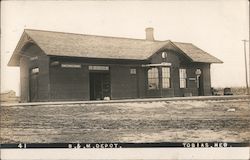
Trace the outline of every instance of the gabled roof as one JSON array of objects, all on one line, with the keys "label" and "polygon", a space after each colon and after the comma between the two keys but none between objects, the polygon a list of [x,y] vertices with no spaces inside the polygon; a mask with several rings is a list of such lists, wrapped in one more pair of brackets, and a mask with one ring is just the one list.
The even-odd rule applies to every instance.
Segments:
[{"label": "gabled roof", "polygon": [[221,63],[221,61],[200,49],[189,43],[181,43],[168,41],[151,41],[139,39],[120,38],[116,37],[110,37],[89,35],[69,33],[35,30],[25,29],[23,34],[9,62],[9,66],[14,66],[19,65],[20,53],[22,46],[25,45],[25,41],[31,41],[40,47],[43,52],[48,55],[55,56],[85,57],[88,58],[101,58],[118,59],[141,60],[146,60],[155,53],[168,45],[175,45],[194,62],[215,63]]},{"label": "gabled roof", "polygon": [[173,42],[175,46],[176,46],[187,55],[192,59],[192,61],[196,62],[213,63],[223,63],[222,61],[213,56],[197,47],[191,43],[185,43],[177,42]]}]

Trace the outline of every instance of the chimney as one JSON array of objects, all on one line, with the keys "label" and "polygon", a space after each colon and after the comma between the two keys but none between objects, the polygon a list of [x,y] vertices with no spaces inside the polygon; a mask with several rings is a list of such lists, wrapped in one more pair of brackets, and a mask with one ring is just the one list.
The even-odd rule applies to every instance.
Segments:
[{"label": "chimney", "polygon": [[147,28],[145,29],[146,35],[146,40],[153,41],[154,41],[154,35],[153,31],[154,33],[154,28],[153,28],[149,27],[151,28]]}]

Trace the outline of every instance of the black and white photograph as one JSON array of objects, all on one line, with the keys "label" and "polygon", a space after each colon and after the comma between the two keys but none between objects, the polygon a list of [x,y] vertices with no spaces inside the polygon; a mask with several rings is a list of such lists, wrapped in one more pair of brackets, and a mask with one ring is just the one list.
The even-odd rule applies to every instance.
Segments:
[{"label": "black and white photograph", "polygon": [[[56,149],[57,153],[49,152],[55,159],[67,159],[67,156],[59,156],[71,150],[80,151],[87,157],[78,157],[78,159],[211,159],[240,159],[248,160],[250,156],[250,61],[249,44],[249,0],[243,0],[201,0],[117,1],[93,1],[63,0],[33,1],[27,0],[13,1],[2,0],[1,5],[1,83],[0,156],[2,160],[13,159],[29,159],[25,153],[30,154],[35,149],[42,156],[49,156],[44,151],[48,149]],[[35,155],[34,159],[47,159]],[[131,151],[126,154],[122,150]],[[209,150],[204,153],[203,149]]]}]

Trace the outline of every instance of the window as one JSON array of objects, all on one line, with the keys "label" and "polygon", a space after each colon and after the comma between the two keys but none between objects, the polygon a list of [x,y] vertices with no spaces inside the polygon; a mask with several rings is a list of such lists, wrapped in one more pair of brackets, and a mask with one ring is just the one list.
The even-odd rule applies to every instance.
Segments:
[{"label": "window", "polygon": [[186,69],[179,69],[180,84],[180,88],[187,88],[187,76]]},{"label": "window", "polygon": [[39,73],[39,68],[35,68],[31,69],[31,74],[35,74]]},{"label": "window", "polygon": [[132,69],[130,69],[130,74],[136,74],[136,69],[134,68]]},{"label": "window", "polygon": [[162,67],[162,88],[170,88],[170,68],[168,67]]},{"label": "window", "polygon": [[152,68],[148,70],[148,89],[158,89],[159,87],[159,82],[158,73],[158,69],[156,68]]}]

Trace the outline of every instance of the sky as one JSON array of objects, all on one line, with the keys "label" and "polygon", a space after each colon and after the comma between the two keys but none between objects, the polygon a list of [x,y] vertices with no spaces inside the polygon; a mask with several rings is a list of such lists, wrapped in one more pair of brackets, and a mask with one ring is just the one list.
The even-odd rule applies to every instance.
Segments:
[{"label": "sky", "polygon": [[[19,96],[20,80],[19,67],[8,67],[7,64],[17,44],[24,29],[35,29],[66,32],[108,36],[145,39],[145,28],[150,27],[154,27],[154,36],[156,40],[168,40],[192,43],[207,52],[218,58],[224,62],[223,64],[212,64],[211,69],[211,79],[212,87],[237,87],[246,86],[245,77],[243,39],[249,39],[249,2],[246,0],[219,0],[215,1],[207,0],[179,0],[175,1],[171,0],[153,1],[26,1],[1,1],[1,92],[15,90]],[[249,56],[249,43],[247,43],[247,53]]]}]

